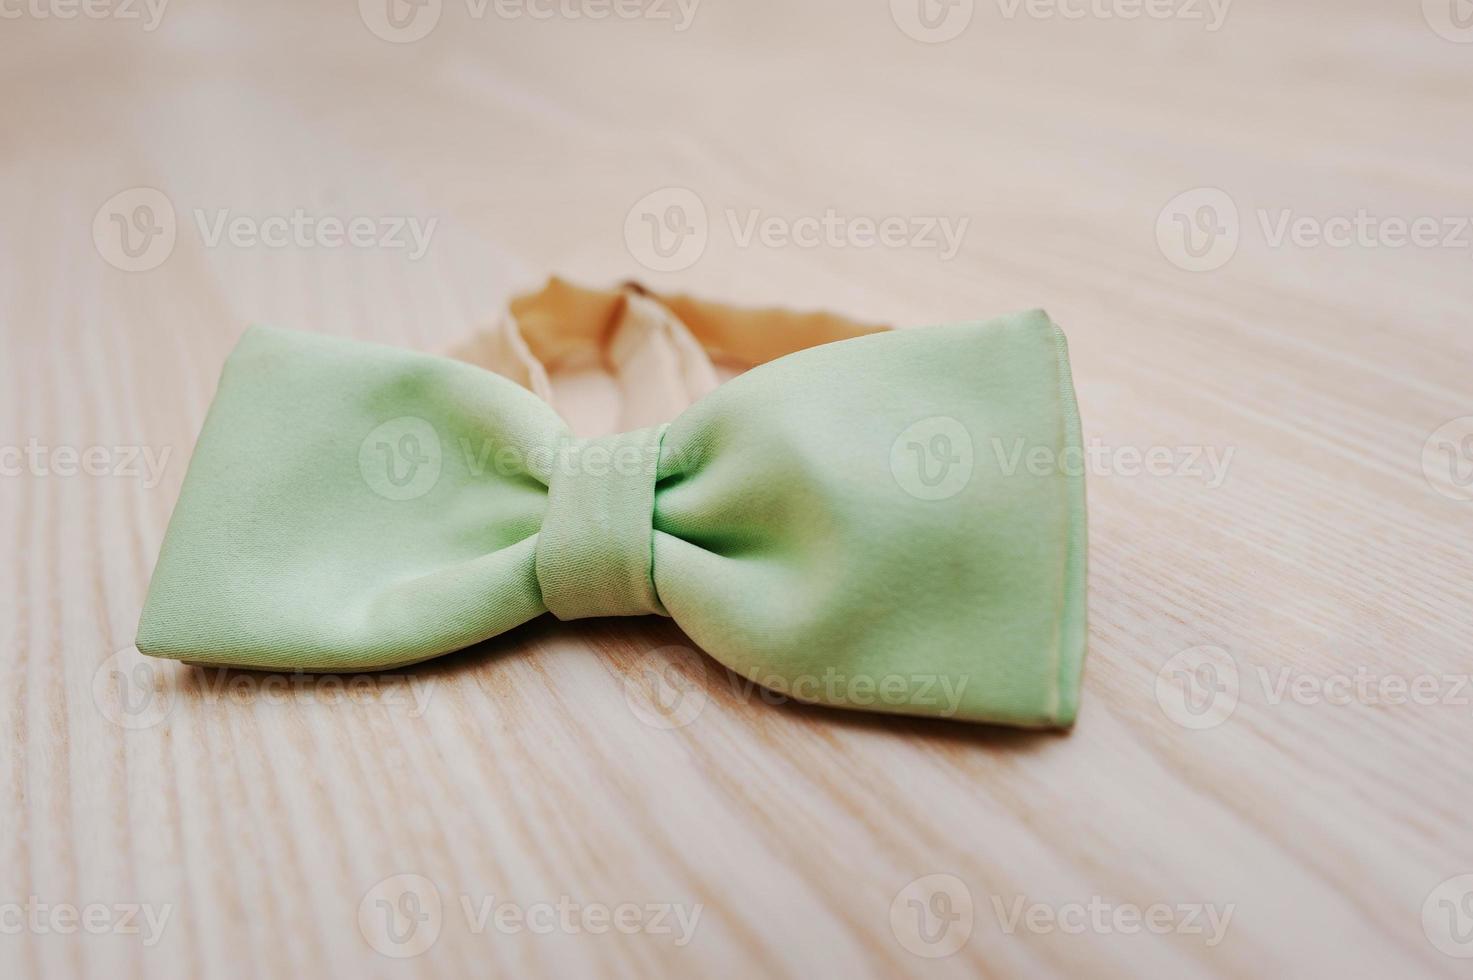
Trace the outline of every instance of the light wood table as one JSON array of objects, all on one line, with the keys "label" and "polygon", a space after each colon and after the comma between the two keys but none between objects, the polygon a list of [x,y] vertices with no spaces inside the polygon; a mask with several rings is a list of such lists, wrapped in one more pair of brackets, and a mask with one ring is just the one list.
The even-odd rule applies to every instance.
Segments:
[{"label": "light wood table", "polygon": [[[469,2],[175,2],[150,31],[150,8],[20,0],[0,6],[0,630],[0,977],[663,975],[1467,976],[1473,944],[1473,570],[1473,377],[1473,37],[1451,0],[1232,4],[1085,1],[912,4],[711,0],[609,7]],[[1090,458],[1090,648],[1080,723],[1068,736],[879,718],[779,703],[739,686],[665,621],[538,622],[473,650],[387,678],[327,683],[143,662],[130,647],[150,572],[222,359],[250,321],[438,350],[495,317],[508,295],[553,271],[593,285],[629,278],[721,299],[827,308],[907,326],[1045,306],[1069,333]],[[360,218],[359,243],[332,229]]]}]

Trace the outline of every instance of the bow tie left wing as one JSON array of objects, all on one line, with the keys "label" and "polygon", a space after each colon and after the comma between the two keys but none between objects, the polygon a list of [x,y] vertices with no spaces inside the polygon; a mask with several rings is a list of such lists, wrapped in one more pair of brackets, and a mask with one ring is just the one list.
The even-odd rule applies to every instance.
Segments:
[{"label": "bow tie left wing", "polygon": [[326,336],[256,327],[244,334],[226,365],[196,447],[156,566],[136,643],[143,653],[200,663],[270,669],[327,671],[380,669],[412,663],[475,644],[545,612],[533,570],[537,536],[547,504],[549,449],[567,439],[564,423],[541,400],[508,380],[458,361]]}]

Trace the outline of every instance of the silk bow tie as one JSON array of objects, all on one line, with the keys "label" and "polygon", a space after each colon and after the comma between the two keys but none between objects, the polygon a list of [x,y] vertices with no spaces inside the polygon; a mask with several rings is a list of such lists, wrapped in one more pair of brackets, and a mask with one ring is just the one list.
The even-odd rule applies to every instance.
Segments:
[{"label": "silk bow tie", "polygon": [[1035,727],[1067,727],[1075,718],[1085,641],[1085,515],[1079,424],[1063,335],[1040,310],[978,323],[878,333],[789,353],[728,381],[668,423],[611,436],[577,440],[547,403],[507,379],[459,361],[359,342],[259,327],[247,331],[226,364],[169,526],[139,627],[137,646],[144,653],[201,663],[276,670],[342,671],[394,668],[467,647],[549,612],[561,619],[652,614],[669,616],[704,650],[738,675],[821,704]]}]

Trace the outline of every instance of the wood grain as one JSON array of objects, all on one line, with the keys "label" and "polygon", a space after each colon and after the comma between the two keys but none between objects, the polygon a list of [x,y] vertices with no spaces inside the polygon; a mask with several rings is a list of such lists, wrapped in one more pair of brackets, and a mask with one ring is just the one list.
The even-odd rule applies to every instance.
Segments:
[{"label": "wood grain", "polygon": [[[1351,0],[1233,5],[1217,31],[1196,20],[1006,15],[1012,4],[978,2],[961,36],[933,45],[907,36],[885,3],[701,2],[686,31],[663,19],[509,16],[448,0],[428,37],[400,45],[375,36],[351,2],[169,5],[156,29],[116,17],[38,17],[34,5],[0,25],[0,464],[0,626],[0,975],[33,977],[576,975],[1465,975],[1473,909],[1455,877],[1473,872],[1473,709],[1473,505],[1424,475],[1427,441],[1444,423],[1473,414],[1473,248],[1273,243],[1278,217],[1433,217],[1443,229],[1473,214],[1473,47],[1435,32],[1436,5]],[[1069,333],[1086,437],[1111,451],[1091,474],[1091,640],[1081,721],[1070,735],[1033,735],[955,724],[876,718],[778,703],[733,683],[667,622],[541,623],[355,692],[166,663],[144,674],[130,645],[151,568],[223,357],[250,321],[438,350],[492,319],[511,292],[553,271],[594,284],[628,279],[729,300],[839,309],[866,319],[915,325],[1045,306]],[[229,214],[436,219],[428,250],[210,245],[198,222]],[[831,210],[843,219],[967,219],[960,249],[743,244],[737,232],[753,212],[787,222]],[[694,191],[711,220],[704,253],[680,271],[651,272],[623,230],[635,202],[668,186]],[[177,243],[156,268],[122,272],[93,237],[94,216],[115,194],[156,187],[176,211]],[[1192,273],[1156,234],[1169,201],[1197,187],[1222,189],[1241,216],[1238,251],[1221,267]],[[929,960],[902,943],[911,881],[939,873],[957,878],[973,918],[960,951]],[[377,901],[376,884],[401,873],[423,876],[442,901],[429,949],[402,960],[375,950]],[[477,928],[461,901],[637,909],[639,932]],[[1212,728],[1183,726],[1178,654],[1206,645],[1230,655],[1239,686],[1235,710]],[[1178,905],[1232,910],[1220,942],[1209,943]],[[688,942],[651,922],[648,905],[700,914]],[[1169,449],[1172,475],[1128,475],[1130,450]],[[1169,905],[1166,932],[1132,931],[1112,916]],[[58,932],[54,909],[91,907],[100,931]],[[1184,468],[1191,450],[1231,454],[1224,480]],[[128,905],[167,915],[160,934],[122,929]],[[1395,703],[1396,684],[1428,684],[1425,703]],[[1019,901],[1044,917],[1005,928]],[[1093,903],[1108,919],[1066,930]]]}]

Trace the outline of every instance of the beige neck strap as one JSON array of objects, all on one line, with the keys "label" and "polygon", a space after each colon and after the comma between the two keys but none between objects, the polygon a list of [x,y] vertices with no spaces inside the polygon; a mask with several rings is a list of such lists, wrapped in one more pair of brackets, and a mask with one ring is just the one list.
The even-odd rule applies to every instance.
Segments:
[{"label": "beige neck strap", "polygon": [[799,313],[776,308],[750,309],[678,295],[654,294],[634,283],[603,290],[583,288],[554,277],[538,292],[514,296],[503,319],[447,353],[508,377],[547,400],[579,435],[599,435],[657,424],[671,419],[733,374],[797,350],[889,329],[822,312]]}]

